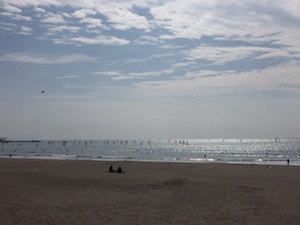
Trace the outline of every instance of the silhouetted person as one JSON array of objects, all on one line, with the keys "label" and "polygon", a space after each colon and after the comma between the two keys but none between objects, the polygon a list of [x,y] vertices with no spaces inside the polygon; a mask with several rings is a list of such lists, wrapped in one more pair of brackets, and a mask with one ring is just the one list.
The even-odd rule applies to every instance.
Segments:
[{"label": "silhouetted person", "polygon": [[112,165],[109,167],[109,172],[115,172]]},{"label": "silhouetted person", "polygon": [[289,165],[290,161],[291,160],[287,159],[287,165]]},{"label": "silhouetted person", "polygon": [[116,172],[119,173],[124,173],[124,172],[121,167],[119,167]]}]

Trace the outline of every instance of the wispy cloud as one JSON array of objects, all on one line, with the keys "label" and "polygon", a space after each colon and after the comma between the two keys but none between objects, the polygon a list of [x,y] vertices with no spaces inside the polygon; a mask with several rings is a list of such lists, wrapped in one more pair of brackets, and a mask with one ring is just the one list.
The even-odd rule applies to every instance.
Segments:
[{"label": "wispy cloud", "polygon": [[22,10],[19,8],[13,5],[6,3],[2,3],[4,4],[1,4],[2,9],[11,13],[22,13]]},{"label": "wispy cloud", "polygon": [[[44,32],[35,36],[40,40],[50,40],[57,44],[75,45],[79,47],[86,45],[109,45],[113,46],[138,45],[157,47],[166,51],[161,58],[164,62],[164,69],[146,69],[142,72],[136,72],[132,69],[117,69],[114,73],[109,69],[103,75],[110,76],[112,80],[138,79],[153,78],[168,74],[177,79],[195,79],[201,77],[202,72],[206,70],[206,77],[219,77],[219,73],[207,72],[212,70],[203,68],[200,73],[198,62],[205,62],[206,67],[215,67],[216,71],[223,71],[226,75],[230,70],[221,68],[233,62],[241,64],[246,61],[250,66],[254,61],[274,59],[296,60],[300,58],[300,42],[298,37],[300,34],[297,23],[300,19],[298,12],[299,6],[296,0],[280,1],[266,0],[262,2],[226,0],[222,2],[216,1],[195,0],[179,1],[142,1],[138,0],[117,2],[111,1],[101,4],[97,1],[66,1],[46,0],[41,3],[32,0],[16,1],[3,0],[1,15],[13,19],[8,23],[1,23],[2,30],[14,30],[17,34],[29,35],[34,33],[36,28],[31,27],[26,21],[34,20]],[[1,56],[1,61],[12,61],[45,64],[52,64],[93,61],[94,58],[79,54],[61,56],[56,58],[24,53],[8,53]],[[143,57],[131,56],[113,61],[110,65],[114,66],[118,63],[138,65],[151,63],[160,57],[156,53]],[[11,21],[22,19],[25,23],[18,26]],[[64,6],[68,6],[68,12],[63,11]],[[30,17],[28,12],[32,9],[34,13]],[[177,53],[178,60],[172,58]],[[53,7],[49,11],[49,6]],[[209,41],[205,41],[208,36]]]},{"label": "wispy cloud", "polygon": [[57,56],[47,56],[34,54],[22,53],[6,53],[0,57],[0,61],[15,62],[29,63],[38,64],[63,64],[76,63],[91,62],[95,61],[95,58],[91,57],[81,54],[76,54]]},{"label": "wispy cloud", "polygon": [[10,23],[0,22],[0,28],[7,31],[15,31],[18,27],[16,24],[12,23]]},{"label": "wispy cloud", "polygon": [[231,71],[200,71],[191,73],[187,73],[182,77],[171,80],[149,81],[144,81],[134,84],[141,93],[152,95],[155,93],[161,97],[179,96],[183,97],[205,95],[210,96],[207,94],[213,92],[223,96],[230,93],[230,96],[239,95],[242,93],[252,93],[252,95],[258,95],[258,97],[265,97],[262,93],[275,92],[288,92],[300,94],[300,90],[294,87],[300,85],[298,75],[294,72],[300,70],[300,64],[293,62],[295,63],[282,64],[275,67],[268,67],[262,70],[254,70],[241,72]]},{"label": "wispy cloud", "polygon": [[214,64],[223,64],[234,61],[242,60],[249,57],[254,56],[257,54],[263,54],[267,57],[266,53],[272,52],[273,50],[274,49],[263,47],[242,46],[234,47],[225,47],[205,46],[200,46],[187,52],[187,58],[192,60],[203,59],[214,62]]},{"label": "wispy cloud", "polygon": [[94,10],[92,9],[88,9],[85,8],[77,10],[72,14],[73,17],[78,18],[84,18],[89,16],[90,15],[96,16],[95,15],[98,13]]},{"label": "wispy cloud", "polygon": [[32,18],[29,16],[24,16],[22,15],[9,12],[0,12],[0,15],[8,17],[13,20],[21,21],[30,22],[32,21]]},{"label": "wispy cloud", "polygon": [[25,26],[21,26],[19,31],[18,34],[27,35],[31,35],[33,31],[33,29],[29,27]]},{"label": "wispy cloud", "polygon": [[91,38],[87,37],[74,37],[69,39],[68,41],[70,41],[74,43],[83,44],[96,45],[94,44],[105,45],[125,45],[131,43],[128,40],[115,37],[106,35],[107,36],[101,35],[99,35],[99,36]]},{"label": "wispy cloud", "polygon": [[34,11],[40,13],[45,13],[46,12],[43,8],[36,7],[35,6]]},{"label": "wispy cloud", "polygon": [[132,72],[128,73],[119,71],[107,71],[93,72],[94,75],[99,75],[111,77],[112,80],[118,81],[122,80],[139,79],[146,79],[146,78],[162,76],[169,74],[171,74],[175,71],[172,69],[168,69],[164,70],[155,71],[139,72]]},{"label": "wispy cloud", "polygon": [[97,5],[96,7],[97,11],[107,17],[109,22],[110,26],[118,30],[139,29],[147,31],[149,31],[151,27],[151,23],[143,16],[134,13],[130,10],[134,4],[134,2],[133,1],[132,5],[127,2],[125,2],[125,4],[116,3],[112,2],[111,4],[103,5]]},{"label": "wispy cloud", "polygon": [[[200,40],[204,37],[213,37],[217,40],[231,41],[238,40],[249,43],[274,43],[294,47],[298,45],[298,42],[294,44],[295,38],[281,34],[290,33],[294,33],[296,37],[299,36],[297,25],[300,20],[297,11],[299,7],[296,0],[280,1],[275,1],[266,0],[262,2],[254,2],[251,0],[246,0],[242,2],[230,0],[221,2],[215,1],[208,2],[203,0],[197,1],[193,0],[181,1],[147,1],[141,2],[140,0],[116,2],[114,1],[109,1],[104,4],[97,1],[67,1],[61,2],[54,0],[46,0],[41,3],[32,0],[16,1],[3,0],[1,15],[9,17],[13,20],[33,21],[32,18],[25,14],[23,9],[30,10],[30,6],[34,6],[33,11],[40,14],[33,18],[41,27],[51,24],[60,24],[66,27],[78,27],[72,31],[77,32],[79,37],[65,35],[66,39],[71,38],[75,38],[74,44],[82,43],[83,44],[93,44],[116,45],[132,43],[143,45],[159,45],[166,48],[173,47],[168,42],[175,39]],[[123,32],[130,31],[131,29],[142,30],[141,35],[131,40],[124,37],[112,38],[113,36],[102,31],[115,30]],[[92,37],[88,35],[83,35],[84,32],[92,33],[93,28],[96,33],[101,33],[101,36]],[[148,16],[138,13],[137,8],[148,12]],[[52,40],[56,43],[67,43],[54,37]],[[63,6],[70,6],[68,13],[62,11]],[[48,12],[48,6],[53,6],[53,12]],[[47,30],[47,33],[53,33],[56,31]],[[79,27],[77,23],[81,23],[84,26]],[[101,20],[106,17],[105,21]]]},{"label": "wispy cloud", "polygon": [[65,32],[75,33],[79,32],[81,28],[77,26],[67,25],[46,25],[48,26],[44,26],[48,29],[47,35],[57,35],[58,33]]},{"label": "wispy cloud", "polygon": [[100,27],[105,28],[105,26],[103,25],[101,20],[100,19],[90,18],[84,18],[82,19],[78,22],[85,24],[87,24],[87,27],[90,28],[95,28]]},{"label": "wispy cloud", "polygon": [[122,75],[121,71],[96,71],[92,72],[92,74],[97,75],[108,76],[112,77],[116,76],[120,76]]},{"label": "wispy cloud", "polygon": [[74,75],[66,75],[64,76],[57,76],[56,79],[72,79],[81,77],[82,76]]},{"label": "wispy cloud", "polygon": [[62,15],[53,13],[47,13],[41,21],[43,23],[57,24],[61,24],[66,22],[65,21]]}]

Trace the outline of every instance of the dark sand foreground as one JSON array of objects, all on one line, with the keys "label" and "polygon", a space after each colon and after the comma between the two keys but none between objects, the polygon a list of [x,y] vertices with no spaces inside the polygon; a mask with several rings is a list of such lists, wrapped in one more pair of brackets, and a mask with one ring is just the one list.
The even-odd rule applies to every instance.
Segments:
[{"label": "dark sand foreground", "polygon": [[[0,159],[0,225],[6,225],[15,224],[19,225],[26,224],[52,225],[68,224],[72,225],[95,224],[122,224],[126,225],[135,224],[149,225],[158,224],[178,224],[182,225],[195,224],[227,224],[296,225],[300,225],[300,167],[284,166],[266,166],[207,164],[121,162],[69,161],[34,160],[12,159]],[[112,163],[116,169],[120,164],[124,170],[126,174],[116,174],[106,172]]]}]

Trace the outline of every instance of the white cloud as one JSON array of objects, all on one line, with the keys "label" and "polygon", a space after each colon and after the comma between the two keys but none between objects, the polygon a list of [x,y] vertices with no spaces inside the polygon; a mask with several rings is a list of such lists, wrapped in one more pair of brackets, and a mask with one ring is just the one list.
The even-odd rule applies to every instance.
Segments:
[{"label": "white cloud", "polygon": [[149,31],[151,27],[151,25],[145,17],[136,14],[131,11],[125,6],[121,4],[117,3],[118,4],[97,5],[96,8],[98,12],[106,16],[110,24],[109,25],[118,30],[127,30],[132,28],[135,29],[140,29],[144,30]]},{"label": "white cloud", "polygon": [[273,49],[273,50],[256,57],[255,58],[259,60],[261,59],[278,58],[285,57],[283,58],[294,57],[290,52],[285,49]]},{"label": "white cloud", "polygon": [[[199,39],[204,35],[214,35],[223,34],[220,29],[221,27],[218,21],[214,19],[218,18],[218,8],[217,10],[218,4],[214,1],[194,1],[188,0],[183,2],[181,1],[168,1],[164,4],[159,5],[151,8],[150,10],[153,15],[155,19],[156,25],[163,29],[169,30],[169,34],[164,34],[160,36],[161,39],[165,39],[167,40],[176,38]],[[226,28],[230,30],[230,28]]]},{"label": "white cloud", "polygon": [[281,35],[283,33],[300,35],[298,23],[300,23],[299,14],[295,14],[296,9],[291,15],[290,9],[294,7],[299,9],[299,5],[295,0],[283,1],[267,1],[259,2],[250,0],[242,1],[229,0],[227,1],[200,1],[188,0],[186,1],[168,1],[164,4],[159,5],[150,9],[155,19],[156,25],[162,29],[166,30],[168,34],[162,34],[160,38],[167,41],[171,39],[181,38],[190,39],[199,39],[204,36],[211,36],[225,40],[242,40],[251,43],[267,43],[279,41],[283,45],[288,45],[295,39],[291,36],[284,40]]},{"label": "white cloud", "polygon": [[88,9],[84,8],[79,10],[78,10],[73,13],[72,16],[76,18],[84,18],[89,16],[90,15],[96,15],[97,13],[97,12],[91,9]]},{"label": "white cloud", "polygon": [[93,72],[93,74],[98,75],[108,76],[112,78],[111,79],[116,81],[134,79],[143,79],[151,77],[156,77],[165,75],[173,73],[175,71],[172,69],[168,69],[164,70],[156,71],[138,72],[133,72],[127,73],[119,71],[105,71]]},{"label": "white cloud", "polygon": [[0,61],[15,62],[27,63],[40,64],[64,64],[73,63],[90,62],[95,61],[95,58],[90,57],[82,54],[76,54],[57,56],[47,56],[34,54],[22,53],[6,53],[0,57]]},{"label": "white cloud", "polygon": [[110,76],[112,77],[116,76],[120,76],[122,75],[121,71],[96,71],[91,74],[98,75]]},{"label": "white cloud", "polygon": [[[259,47],[244,46],[232,47],[224,47],[204,46],[200,46],[196,48],[191,50],[186,53],[188,59],[193,60],[202,59],[206,60],[211,61],[215,64],[219,64],[219,65],[234,61],[242,60],[249,57],[254,56],[256,55],[254,54],[264,54],[266,58],[267,57],[268,57],[266,53],[270,53],[275,50],[271,49],[273,48]],[[285,53],[284,55],[281,56],[285,56]]]},{"label": "white cloud", "polygon": [[0,28],[4,30],[11,31],[12,31],[16,30],[18,26],[16,24],[12,23],[8,23],[0,22]]},{"label": "white cloud", "polygon": [[180,77],[176,77],[176,80],[194,80],[198,78],[201,78],[212,77],[235,73],[235,71],[229,71],[231,70],[223,71],[205,70],[201,70],[199,71],[187,72],[185,75]]},{"label": "white cloud", "polygon": [[99,36],[93,38],[85,37],[74,37],[69,39],[69,41],[71,41],[75,43],[85,44],[96,45],[94,44],[105,45],[125,45],[130,43],[128,40],[110,36],[99,35]]},{"label": "white cloud", "polygon": [[8,17],[13,20],[24,21],[28,22],[32,21],[32,18],[29,16],[24,16],[22,15],[9,12],[1,12],[0,15]]},{"label": "white cloud", "polygon": [[173,63],[171,66],[172,68],[176,69],[184,67],[188,67],[189,66],[197,64],[195,63],[197,62],[188,61],[186,62]]},{"label": "white cloud", "polygon": [[[160,45],[165,42],[164,48],[170,48],[168,41],[178,38],[191,39],[199,39],[205,36],[210,36],[215,37],[215,40],[240,40],[252,43],[277,43],[281,45],[290,45],[294,48],[299,42],[294,44],[295,38],[288,35],[293,34],[297,38],[300,34],[299,27],[300,17],[298,12],[299,6],[298,2],[294,0],[280,1],[274,1],[266,0],[262,2],[251,0],[240,1],[234,0],[216,1],[192,0],[180,1],[142,1],[138,0],[130,1],[109,1],[105,2],[99,1],[85,1],[81,0],[73,1],[67,1],[47,0],[39,1],[31,0],[17,1],[3,0],[2,5],[8,10],[0,14],[8,16],[15,20],[20,20],[31,21],[31,17],[21,15],[23,7],[35,6],[34,12],[44,13],[48,6],[56,6],[58,14],[51,13],[47,13],[45,18],[40,22],[56,24],[66,23],[64,17],[70,19],[66,22],[74,22],[74,19],[81,19],[81,23],[87,24],[87,27],[80,28],[84,31],[91,32],[93,28],[97,27],[105,29],[113,29],[124,31],[132,29],[136,29],[145,31],[149,34],[152,30],[157,28],[165,32],[145,36],[144,32],[140,38],[136,38],[134,43],[145,45]],[[143,15],[135,12],[134,7],[140,7],[144,10],[149,11],[149,17]],[[60,11],[62,6],[69,6],[74,9],[73,13],[64,13]],[[99,18],[100,14],[106,18],[105,22]],[[13,10],[18,15],[12,15]]]},{"label": "white cloud", "polygon": [[66,75],[64,76],[57,76],[56,79],[72,79],[81,77],[82,76],[74,75]]},{"label": "white cloud", "polygon": [[151,96],[156,95],[164,98],[173,96],[190,97],[209,96],[214,93],[220,96],[226,96],[226,94],[235,95],[248,92],[254,94],[268,92],[278,92],[295,93],[300,94],[300,88],[294,88],[296,87],[300,87],[300,80],[298,75],[300,71],[300,64],[295,62],[293,63],[283,64],[275,67],[271,67],[261,70],[255,70],[242,72],[228,71],[212,71],[214,70],[189,72],[185,74],[185,76],[171,80],[151,81],[144,81],[136,84],[137,90],[140,93]]},{"label": "white cloud", "polygon": [[59,14],[50,13],[46,14],[44,19],[41,20],[41,22],[46,23],[57,24],[61,23],[65,23],[65,22],[64,18]]},{"label": "white cloud", "polygon": [[13,5],[5,3],[1,4],[1,6],[2,10],[9,11],[7,12],[14,13],[22,13],[22,10],[19,8]]},{"label": "white cloud", "polygon": [[35,7],[34,10],[39,13],[46,13],[45,9],[37,7]]},{"label": "white cloud", "polygon": [[[15,8],[19,7],[19,8],[31,6],[38,6],[39,11],[45,10],[45,7],[54,6],[58,7],[66,5],[70,6],[74,8],[80,8],[75,11],[71,16],[75,18],[87,18],[90,16],[95,16],[98,12],[106,17],[109,22],[110,26],[116,29],[122,30],[135,29],[140,29],[149,31],[151,25],[145,17],[140,15],[136,14],[131,10],[134,5],[138,6],[143,7],[149,6],[149,4],[138,1],[131,1],[133,2],[125,1],[119,2],[109,1],[104,4],[103,2],[99,1],[85,1],[81,0],[75,1],[64,1],[64,2],[53,0],[45,0],[41,2],[38,2],[34,0],[25,0],[21,2],[19,1],[13,1],[14,6]],[[55,16],[53,15],[46,18],[41,22],[54,23],[62,23],[64,20],[57,15]],[[4,1],[7,5],[9,1],[5,0]]]},{"label": "white cloud", "polygon": [[21,26],[20,31],[17,33],[24,35],[31,35],[33,30],[32,29],[32,28],[25,26]]},{"label": "white cloud", "polygon": [[[261,2],[253,0],[239,1],[235,0],[213,1],[198,0],[174,1],[108,1],[104,3],[100,1],[85,1],[81,0],[71,1],[44,0],[38,2],[34,0],[14,1],[2,0],[5,12],[1,14],[14,18],[24,19],[24,7],[37,6],[33,11],[41,13],[48,11],[48,6],[57,6],[56,13],[47,12],[41,21],[48,30],[43,39],[50,38],[57,44],[96,45],[126,45],[132,43],[136,44],[160,46],[170,51],[174,48],[190,49],[179,53],[182,58],[176,63],[171,64],[169,69],[164,70],[170,73],[176,69],[182,69],[186,71],[191,67],[195,69],[197,60],[209,60],[213,66],[222,66],[229,62],[244,60],[263,60],[275,58],[299,59],[300,54],[299,27],[296,23],[300,17],[298,12],[299,4],[296,0],[278,1],[265,0]],[[141,78],[156,76],[154,72],[128,73],[112,75],[113,80]],[[129,57],[125,60],[119,60],[125,63],[138,63],[153,60],[155,56],[142,58]],[[188,40],[200,40],[201,45],[173,44],[172,40],[178,38]],[[29,24],[19,26],[18,33],[29,34],[34,32]],[[221,46],[202,44],[202,38],[209,36]],[[132,42],[126,32],[131,29],[138,29]],[[64,13],[61,6],[70,6],[71,10]],[[141,7],[147,14],[143,15],[134,7]],[[13,29],[13,27],[2,23],[2,29]],[[105,32],[117,32],[117,36],[105,35]],[[91,31],[97,32],[98,36],[92,37]],[[190,77],[197,76],[192,72],[188,73]],[[235,41],[249,42],[247,43],[236,43]],[[85,24],[81,28],[78,23]],[[154,32],[157,28],[159,33]],[[89,34],[85,37],[84,32]],[[10,13],[15,12],[17,16]],[[226,46],[229,41],[230,45]]]},{"label": "white cloud", "polygon": [[67,31],[72,33],[76,33],[76,32],[80,31],[81,28],[76,26],[66,25],[51,25],[47,26],[48,30],[48,34],[50,34],[54,35],[58,32],[62,32]]},{"label": "white cloud", "polygon": [[164,42],[156,37],[152,36],[145,35],[140,37],[136,39],[135,39],[134,43],[140,45],[156,45]]},{"label": "white cloud", "polygon": [[47,6],[62,6],[63,4],[59,3],[62,1],[56,0],[43,0],[39,1],[35,0],[21,0],[23,1],[15,0],[1,0],[4,2],[12,4],[15,6],[21,7],[38,6],[36,7]]},{"label": "white cloud", "polygon": [[91,18],[84,18],[79,21],[81,23],[88,24],[88,28],[104,27],[106,27],[101,23],[103,22],[99,19]]},{"label": "white cloud", "polygon": [[117,80],[128,79],[138,79],[136,78],[142,79],[140,78],[154,77],[161,76],[174,73],[174,70],[172,69],[167,69],[165,70],[155,71],[151,71],[135,73],[129,73],[128,76],[125,76],[117,78]]}]

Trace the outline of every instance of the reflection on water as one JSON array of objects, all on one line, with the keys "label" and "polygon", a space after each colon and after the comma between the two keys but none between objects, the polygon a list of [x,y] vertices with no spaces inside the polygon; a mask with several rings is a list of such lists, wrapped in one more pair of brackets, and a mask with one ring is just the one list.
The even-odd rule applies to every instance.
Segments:
[{"label": "reflection on water", "polygon": [[171,139],[167,140],[163,139],[157,140],[67,140],[59,141],[55,140],[45,141],[0,141],[0,157],[29,158],[77,159],[88,160],[122,160],[149,161],[204,162],[241,163],[270,164],[286,164],[288,158],[290,161],[290,165],[300,165],[300,139],[200,139],[178,140]]}]

